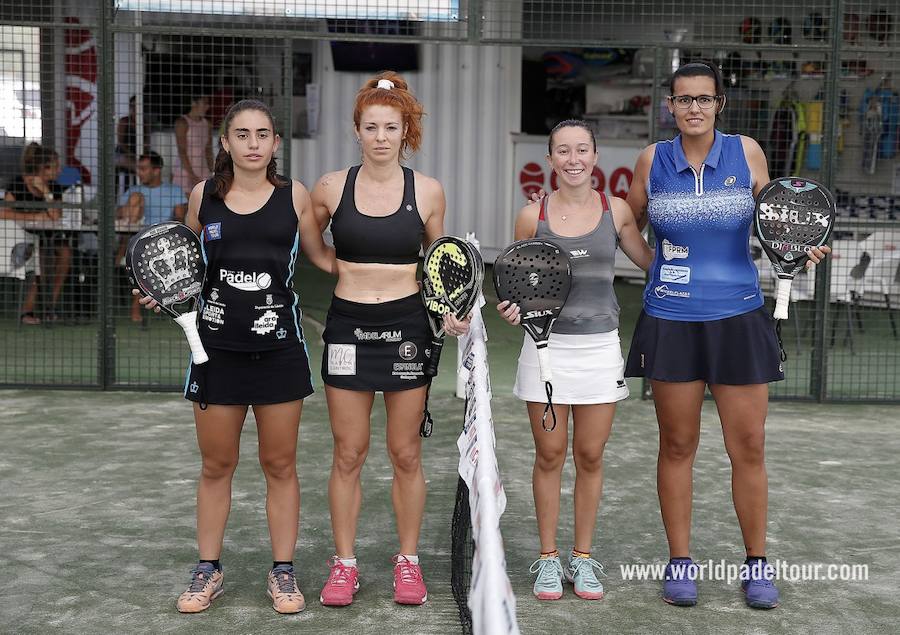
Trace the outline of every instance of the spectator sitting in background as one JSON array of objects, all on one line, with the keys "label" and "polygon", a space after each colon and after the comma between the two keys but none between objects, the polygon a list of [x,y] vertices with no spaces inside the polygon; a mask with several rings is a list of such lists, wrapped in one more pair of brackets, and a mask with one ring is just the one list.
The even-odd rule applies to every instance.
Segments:
[{"label": "spectator sitting in background", "polygon": [[[22,159],[22,174],[11,180],[4,196],[5,201],[31,203],[61,201],[62,189],[56,181],[61,169],[58,153],[33,141],[25,148]],[[44,266],[38,265],[37,274],[52,272],[52,282],[50,303],[45,312],[45,317],[50,321],[56,321],[56,305],[71,263],[71,249],[69,237],[65,233],[46,231],[40,240],[39,261]],[[43,221],[54,222],[61,218],[60,208],[40,209],[7,207],[0,207],[0,219],[19,221]],[[38,291],[37,275],[28,287],[20,312],[21,324],[36,325],[41,323],[41,319],[34,314]]]},{"label": "spectator sitting in background", "polygon": [[171,183],[163,183],[162,178],[163,159],[157,152],[149,151],[140,156],[137,166],[138,184],[128,189],[120,198],[116,216],[133,224],[142,221],[145,226],[171,220],[183,221],[186,210],[187,199],[181,188]]},{"label": "spectator sitting in background", "polygon": [[[142,222],[145,226],[172,220],[182,222],[185,216],[187,200],[182,189],[170,183],[163,183],[162,178],[163,159],[158,153],[150,151],[141,155],[137,164],[137,172],[139,184],[130,188],[121,196],[117,210],[117,218],[132,224]],[[131,309],[131,321],[141,323],[142,317],[137,296],[134,296]],[[122,262],[129,236],[122,236],[115,262]]]}]

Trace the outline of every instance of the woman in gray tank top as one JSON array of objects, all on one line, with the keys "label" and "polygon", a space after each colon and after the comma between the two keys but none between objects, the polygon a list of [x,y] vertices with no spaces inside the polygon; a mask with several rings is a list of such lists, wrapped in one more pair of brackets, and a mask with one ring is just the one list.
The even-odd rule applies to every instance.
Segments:
[{"label": "woman in gray tank top", "polygon": [[[631,211],[624,200],[592,190],[592,171],[597,159],[596,143],[591,128],[584,121],[568,120],[559,123],[550,134],[548,161],[557,178],[558,190],[521,210],[516,221],[515,240],[539,237],[555,242],[568,252],[572,263],[572,286],[566,303],[550,337],[549,346],[554,383],[554,407],[559,424],[552,432],[544,432],[541,422],[546,402],[535,346],[530,337],[524,337],[514,391],[515,395],[526,402],[536,449],[533,486],[541,553],[530,569],[537,575],[533,592],[538,599],[557,599],[562,596],[563,578],[574,584],[574,593],[584,599],[602,599],[603,589],[594,572],[603,568],[591,555],[594,529],[602,490],[602,458],[614,415],[615,403],[628,396],[618,332],[619,309],[613,288],[615,250],[618,245],[639,268],[648,269],[653,255],[637,228]],[[573,455],[576,467],[574,545],[567,567],[562,567],[556,542],[562,470],[568,450],[568,421],[570,410],[573,418]],[[510,324],[520,324],[519,306],[504,301],[496,308]]]}]

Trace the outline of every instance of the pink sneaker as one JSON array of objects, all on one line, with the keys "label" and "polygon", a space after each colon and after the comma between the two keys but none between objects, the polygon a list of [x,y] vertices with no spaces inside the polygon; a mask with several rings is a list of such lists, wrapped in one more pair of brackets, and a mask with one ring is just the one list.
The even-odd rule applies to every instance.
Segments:
[{"label": "pink sneaker", "polygon": [[197,565],[191,572],[191,584],[179,597],[176,604],[177,610],[182,613],[197,613],[208,609],[214,599],[218,598],[224,591],[222,570],[216,570],[212,564],[203,562]]},{"label": "pink sneaker", "polygon": [[344,565],[338,557],[334,555],[331,565],[330,574],[320,595],[320,603],[326,606],[346,606],[352,603],[354,594],[359,590],[358,567]]},{"label": "pink sneaker", "polygon": [[398,555],[393,558],[394,565],[394,601],[399,604],[414,605],[421,605],[427,601],[427,591],[420,566],[411,562],[402,555]]}]

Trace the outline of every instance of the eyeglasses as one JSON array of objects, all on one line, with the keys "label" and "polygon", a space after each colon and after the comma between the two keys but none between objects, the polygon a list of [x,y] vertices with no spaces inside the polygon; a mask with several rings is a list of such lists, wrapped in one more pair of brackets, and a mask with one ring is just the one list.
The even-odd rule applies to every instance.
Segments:
[{"label": "eyeglasses", "polygon": [[713,108],[719,100],[720,96],[704,95],[695,96],[685,95],[673,95],[668,97],[675,107],[681,110],[689,110],[695,100],[699,108],[705,110]]}]

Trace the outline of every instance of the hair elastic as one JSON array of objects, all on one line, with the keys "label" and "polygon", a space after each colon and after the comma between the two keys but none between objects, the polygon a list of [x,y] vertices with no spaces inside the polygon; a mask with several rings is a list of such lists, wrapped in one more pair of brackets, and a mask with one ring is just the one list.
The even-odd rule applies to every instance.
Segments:
[{"label": "hair elastic", "polygon": [[379,79],[377,83],[376,88],[388,90],[392,90],[395,86],[393,82],[387,79]]}]

